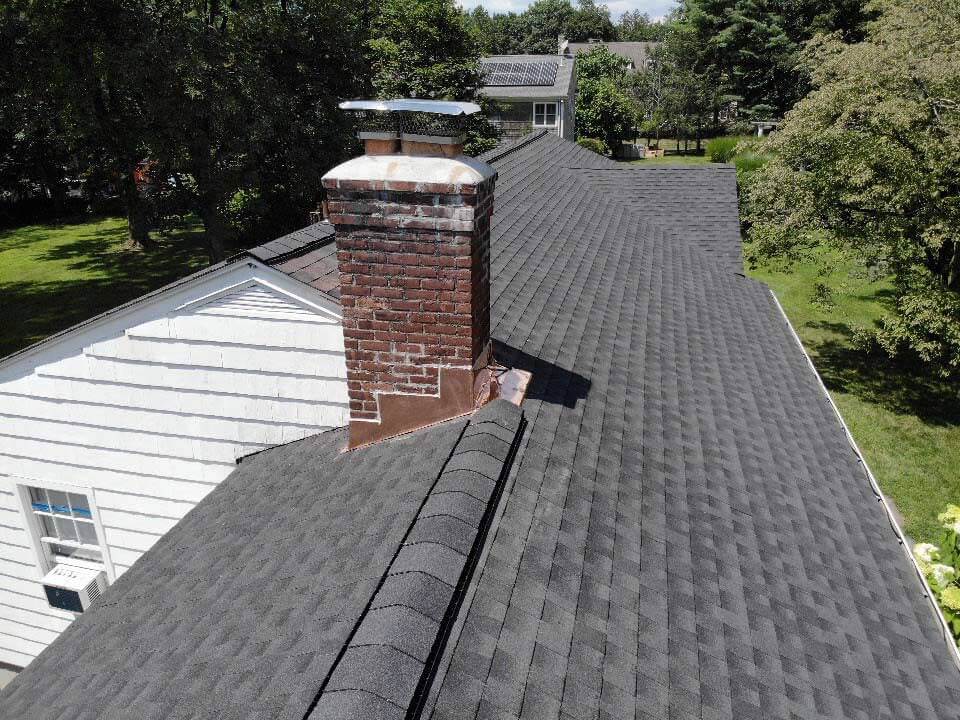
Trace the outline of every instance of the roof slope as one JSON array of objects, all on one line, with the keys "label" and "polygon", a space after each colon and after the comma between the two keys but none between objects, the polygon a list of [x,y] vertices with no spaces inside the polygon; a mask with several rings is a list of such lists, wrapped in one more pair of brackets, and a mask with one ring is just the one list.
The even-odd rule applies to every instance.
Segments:
[{"label": "roof slope", "polygon": [[564,98],[569,95],[574,76],[574,70],[575,60],[561,55],[520,55],[500,55],[481,58],[481,68],[492,63],[536,64],[547,62],[554,62],[558,64],[557,72],[552,85],[502,85],[481,87],[481,93],[490,97],[507,100],[539,99],[544,98]]},{"label": "roof slope", "polygon": [[493,240],[493,321],[499,361],[531,369],[534,377],[524,408],[530,425],[489,553],[463,614],[462,630],[452,638],[429,717],[708,718],[960,718],[960,679],[923,590],[805,357],[766,287],[715,263],[682,226],[669,231],[638,207],[622,201],[591,173],[567,169],[580,166],[579,152],[546,135],[494,162],[501,172]]},{"label": "roof slope", "polygon": [[[488,154],[500,174],[492,233],[492,321],[498,361],[533,371],[522,421],[495,406],[470,420],[454,422],[344,456],[335,454],[341,433],[330,433],[255,456],[193,511],[106,594],[107,604],[81,618],[0,696],[0,714],[35,718],[377,717],[488,718],[890,718],[960,718],[960,680],[921,585],[808,363],[768,289],[736,272],[731,262],[735,177],[731,169],[689,171],[688,213],[656,213],[635,198],[658,185],[647,170],[622,168],[554,136],[539,133]],[[498,425],[471,438],[469,429],[482,421]],[[503,484],[502,517],[491,517]],[[508,437],[521,431],[514,462]],[[411,594],[403,576],[422,577]],[[725,230],[711,237],[710,219]],[[479,552],[489,523],[490,543]]]},{"label": "roof slope", "polygon": [[497,400],[473,416],[345,454],[345,430],[331,431],[249,457],[110,588],[96,608],[82,615],[0,694],[0,717],[21,720],[105,720],[109,718],[241,720],[360,717],[401,718],[421,684],[421,675],[433,669],[433,641],[456,613],[450,606],[460,598],[505,475],[522,418],[518,407]]}]

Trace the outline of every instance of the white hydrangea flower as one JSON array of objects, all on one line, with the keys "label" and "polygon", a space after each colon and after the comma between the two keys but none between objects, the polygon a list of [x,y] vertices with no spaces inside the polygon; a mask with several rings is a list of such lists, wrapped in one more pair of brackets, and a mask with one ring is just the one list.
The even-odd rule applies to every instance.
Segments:
[{"label": "white hydrangea flower", "polygon": [[914,546],[914,556],[922,563],[931,563],[939,558],[939,549],[937,546],[930,543],[920,543]]},{"label": "white hydrangea flower", "polygon": [[942,524],[943,527],[956,533],[960,534],[960,506],[951,504],[947,506],[947,509],[942,513],[938,515],[938,519]]},{"label": "white hydrangea flower", "polygon": [[950,583],[956,575],[956,571],[950,566],[937,563],[929,566],[928,572],[929,576],[934,583],[941,587]]}]

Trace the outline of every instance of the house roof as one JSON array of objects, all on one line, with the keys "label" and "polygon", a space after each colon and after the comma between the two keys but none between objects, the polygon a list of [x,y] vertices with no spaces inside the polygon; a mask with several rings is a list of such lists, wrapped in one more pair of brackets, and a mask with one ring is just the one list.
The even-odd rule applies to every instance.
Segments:
[{"label": "house roof", "polygon": [[[243,710],[246,717],[471,717],[750,718],[943,718],[960,716],[960,678],[930,602],[828,399],[767,287],[736,272],[725,240],[708,238],[711,219],[726,228],[737,190],[733,168],[685,171],[696,199],[680,217],[630,200],[656,187],[649,170],[624,168],[549,134],[536,134],[487,154],[500,174],[491,240],[492,323],[497,361],[533,372],[522,417],[502,402],[474,416],[340,456],[341,430],[251,457],[105,593],[103,604],[81,617],[0,695],[0,714],[29,718],[65,717],[59,697],[73,703],[70,717],[229,718]],[[445,583],[439,600],[423,588],[402,596],[400,584],[420,575]]]},{"label": "house roof", "polygon": [[536,85],[490,86],[481,88],[480,92],[489,97],[502,100],[560,99],[568,97],[575,77],[574,72],[575,60],[561,55],[498,55],[481,58],[481,67],[488,66],[493,63],[511,63],[519,65],[534,65],[549,62],[557,63],[558,67],[553,84],[548,86]]},{"label": "house roof", "polygon": [[603,45],[611,52],[628,59],[633,65],[634,69],[642,69],[646,67],[646,62],[652,51],[659,43],[655,42],[601,42],[570,42],[566,44],[566,51],[575,56],[585,52],[589,52],[599,45]]},{"label": "house roof", "polygon": [[85,613],[5,689],[0,699],[0,717],[21,720],[67,718],[78,720],[200,718],[221,720],[403,718],[395,709],[413,703],[426,668],[432,668],[434,641],[453,618],[446,615],[470,574],[523,422],[520,409],[500,399],[473,415],[344,455],[345,428],[252,455],[115,583],[94,610]]},{"label": "house roof", "polygon": [[336,250],[333,241],[333,226],[326,222],[319,222],[253,248],[239,252],[223,261],[216,263],[55,333],[35,343],[0,358],[0,364],[14,360],[123,311],[132,308],[245,260],[255,259],[325,294],[335,303],[339,303],[339,283],[336,271]]}]

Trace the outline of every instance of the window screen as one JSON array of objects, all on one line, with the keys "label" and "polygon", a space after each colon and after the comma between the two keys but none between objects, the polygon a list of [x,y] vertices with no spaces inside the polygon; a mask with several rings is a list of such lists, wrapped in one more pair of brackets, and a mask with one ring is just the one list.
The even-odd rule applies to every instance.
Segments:
[{"label": "window screen", "polygon": [[61,559],[76,559],[102,563],[102,551],[88,500],[85,495],[35,487],[30,487],[29,491],[31,510],[36,520],[41,542],[49,557],[54,563]]}]

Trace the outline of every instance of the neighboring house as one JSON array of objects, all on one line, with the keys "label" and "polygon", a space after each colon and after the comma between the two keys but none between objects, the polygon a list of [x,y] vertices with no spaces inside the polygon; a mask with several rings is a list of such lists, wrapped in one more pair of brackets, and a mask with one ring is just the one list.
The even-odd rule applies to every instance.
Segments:
[{"label": "neighboring house", "polygon": [[496,101],[498,109],[489,119],[501,129],[506,138],[518,137],[537,129],[544,129],[571,141],[575,136],[575,106],[576,84],[575,58],[558,55],[502,55],[482,58],[481,63],[484,79],[482,94]]},{"label": "neighboring house", "polygon": [[[0,718],[129,718],[215,720],[524,717],[644,719],[960,718],[960,680],[953,643],[823,386],[768,287],[743,275],[734,168],[625,167],[541,130],[501,146],[482,159],[371,154],[343,164],[324,176],[335,235],[294,242],[279,265],[260,251],[233,264],[291,294],[267,304],[290,312],[287,297],[304,296],[325,320],[328,298],[339,297],[345,365],[350,411],[348,427],[294,439],[246,457],[226,479],[190,497],[197,504],[0,694]],[[235,345],[260,358],[263,344],[292,358],[283,368],[244,366],[246,382],[326,376],[311,324],[285,317],[286,333],[276,333],[273,316],[252,320],[242,341],[210,339],[210,347],[225,363]],[[134,341],[125,331],[151,319],[178,334],[180,309],[192,318],[208,294],[175,288],[154,295],[157,311],[132,323],[115,314],[113,336],[83,341],[84,328],[14,361],[30,379],[56,359],[54,349]],[[1,600],[42,604],[21,502],[5,522],[4,551],[21,552],[1,572],[35,572]],[[172,458],[222,396],[210,392],[209,407],[179,407],[180,429],[156,427],[154,455]],[[87,418],[88,398],[63,392],[56,404],[67,416],[46,449],[73,438],[80,458],[88,424],[115,420]],[[532,373],[522,405],[486,398],[504,367]],[[63,628],[37,611],[16,632],[42,646]],[[109,492],[146,494],[172,482],[116,473]],[[240,416],[271,425],[281,405],[252,400]],[[259,433],[226,443],[240,451],[280,441]],[[130,362],[195,367],[157,352]],[[326,390],[303,386],[294,397],[328,403]],[[140,383],[115,408],[121,415],[146,392]],[[288,279],[324,277],[322,293]],[[154,416],[144,416],[126,431],[146,433]],[[166,349],[183,341],[156,332]]]},{"label": "neighboring house", "polygon": [[561,37],[559,41],[559,53],[567,57],[575,58],[582,53],[589,52],[600,45],[605,46],[611,53],[621,56],[629,61],[629,70],[634,72],[644,70],[648,67],[653,49],[660,43],[654,42],[623,42],[592,40],[585,42],[570,42]]}]

